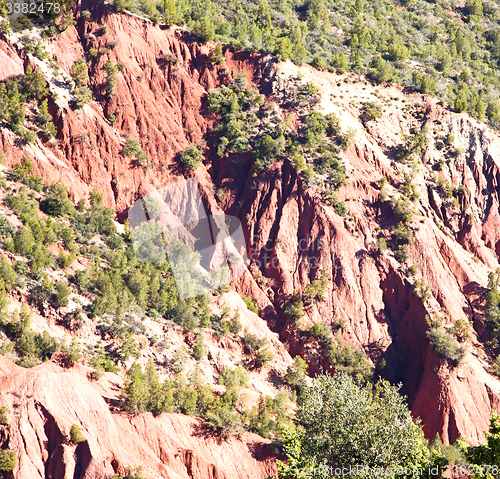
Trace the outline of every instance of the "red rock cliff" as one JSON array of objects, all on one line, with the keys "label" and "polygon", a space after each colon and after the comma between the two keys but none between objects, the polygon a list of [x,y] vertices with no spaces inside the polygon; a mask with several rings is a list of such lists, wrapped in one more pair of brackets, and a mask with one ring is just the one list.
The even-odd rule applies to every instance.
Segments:
[{"label": "red rock cliff", "polygon": [[[301,66],[300,74],[323,90],[321,109],[338,113],[344,129],[351,127],[356,133],[356,143],[342,154],[350,176],[339,194],[347,203],[348,216],[343,219],[321,201],[319,190],[313,186],[307,189],[287,160],[275,163],[262,177],[251,178],[251,155],[233,156],[207,164],[194,173],[205,189],[206,199],[212,211],[220,211],[209,189],[212,183],[229,191],[222,208],[244,220],[249,250],[254,260],[252,272],[264,276],[258,283],[249,273],[238,279],[237,289],[256,300],[271,328],[278,331],[292,354],[301,354],[310,362],[312,371],[330,367],[320,358],[314,344],[303,344],[282,315],[281,306],[296,291],[300,292],[326,266],[331,283],[323,301],[318,302],[307,314],[306,323],[348,318],[342,338],[365,352],[375,364],[382,356],[387,360],[386,378],[402,382],[414,415],[422,418],[429,439],[438,432],[446,444],[461,435],[474,444],[484,439],[491,409],[499,409],[500,382],[492,373],[490,352],[482,345],[488,338],[484,328],[484,296],[488,270],[498,267],[500,247],[499,189],[500,141],[498,136],[466,115],[452,113],[429,98],[404,93],[400,88],[377,89],[377,95],[390,106],[379,121],[364,128],[359,119],[360,112],[352,98],[373,96],[374,86]],[[208,60],[209,47],[193,43],[182,29],[167,30],[130,15],[112,13],[108,5],[92,9],[93,20],[69,29],[53,42],[56,57],[67,74],[74,61],[92,49],[101,50],[114,40],[118,41],[107,55],[92,62],[90,85],[97,100],[79,111],[73,111],[63,94],[50,106],[59,133],[53,147],[39,143],[22,151],[16,146],[12,133],[2,129],[0,140],[10,166],[26,154],[33,159],[38,175],[63,181],[76,201],[96,187],[104,193],[106,203],[123,213],[137,197],[181,174],[177,155],[191,143],[201,142],[214,121],[206,114],[203,98],[208,88],[220,85],[235,71],[244,70],[250,81],[271,97],[286,91],[288,78],[300,70],[289,63],[274,66],[260,55],[226,51],[223,66],[214,68]],[[424,121],[435,135],[416,176],[420,199],[414,219],[415,241],[410,247],[408,264],[417,266],[417,275],[411,279],[390,252],[377,253],[377,231],[387,231],[396,223],[387,203],[379,202],[376,182],[384,175],[389,179],[388,196],[392,195],[406,168],[393,162],[394,150],[412,125],[403,103],[425,111]],[[470,322],[472,336],[462,363],[454,369],[436,355],[427,338],[426,314],[439,314],[443,307],[453,323],[462,318]],[[436,192],[435,174],[440,135],[452,130],[456,147],[465,151],[438,174],[466,188],[458,206],[446,205]],[[103,96],[105,58],[126,65],[117,80],[116,94],[110,98]],[[137,138],[152,164],[148,167],[137,166],[121,153],[126,138]],[[430,287],[426,302],[414,294],[413,279],[419,279]],[[4,50],[17,66],[23,63],[10,52],[15,47],[4,43]],[[179,59],[177,65],[164,59],[167,54]],[[113,126],[106,120],[112,113],[118,119]],[[104,25],[108,31],[103,35],[97,34]]]}]

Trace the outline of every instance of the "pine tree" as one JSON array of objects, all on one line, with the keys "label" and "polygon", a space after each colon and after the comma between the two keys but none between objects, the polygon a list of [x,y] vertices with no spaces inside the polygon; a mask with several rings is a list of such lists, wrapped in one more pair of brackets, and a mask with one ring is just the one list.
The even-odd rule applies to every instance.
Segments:
[{"label": "pine tree", "polygon": [[162,412],[162,402],[161,385],[152,359],[150,358],[146,367],[145,379],[147,386],[147,405],[146,407],[148,411],[153,412],[153,414],[158,414]]},{"label": "pine tree", "polygon": [[275,45],[275,54],[280,60],[285,61],[291,57],[292,53],[292,44],[289,37],[283,37],[277,39]]},{"label": "pine tree", "polygon": [[134,363],[126,374],[127,379],[123,391],[123,395],[127,402],[128,409],[132,412],[138,413],[146,410],[148,402],[148,393],[147,382],[141,367],[138,363]]},{"label": "pine tree", "polygon": [[375,80],[379,83],[390,81],[391,77],[391,69],[388,63],[382,59],[383,58],[379,55],[372,60],[371,65],[372,69],[371,74]]},{"label": "pine tree", "polygon": [[113,3],[114,7],[116,12],[120,12],[126,9],[127,5],[126,0],[114,0]]},{"label": "pine tree", "polygon": [[486,295],[486,317],[488,321],[494,329],[495,335],[500,335],[500,294],[498,289],[500,278],[500,270],[495,273],[490,271],[488,278],[488,288],[489,290]]},{"label": "pine tree", "polygon": [[267,28],[271,27],[272,23],[269,5],[266,0],[261,0],[258,7],[256,15],[257,23],[261,28]]},{"label": "pine tree", "polygon": [[222,46],[219,42],[216,47],[211,49],[209,56],[209,57],[213,64],[220,65],[224,62],[224,58]]},{"label": "pine tree", "polygon": [[87,84],[88,78],[88,68],[86,62],[82,59],[81,59],[74,62],[71,68],[71,77],[75,83],[76,87],[81,87]]},{"label": "pine tree", "polygon": [[163,10],[164,20],[167,26],[169,27],[175,24],[177,20],[177,8],[175,2],[175,0],[163,0]]},{"label": "pine tree", "polygon": [[48,94],[47,82],[45,80],[41,72],[37,71],[32,71],[31,67],[27,64],[26,71],[26,76],[27,90],[25,93],[28,99],[35,99],[39,100]]}]

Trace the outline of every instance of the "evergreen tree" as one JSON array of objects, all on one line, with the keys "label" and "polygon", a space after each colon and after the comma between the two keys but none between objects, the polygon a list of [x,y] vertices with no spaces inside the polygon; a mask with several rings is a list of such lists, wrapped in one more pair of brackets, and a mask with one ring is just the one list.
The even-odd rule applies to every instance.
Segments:
[{"label": "evergreen tree", "polygon": [[292,53],[292,45],[291,41],[289,37],[283,37],[277,39],[275,45],[275,54],[280,60],[285,61],[291,57]]},{"label": "evergreen tree", "polygon": [[256,16],[257,24],[262,28],[268,28],[272,26],[271,14],[270,13],[269,5],[266,0],[261,0],[257,9]]},{"label": "evergreen tree", "polygon": [[177,20],[177,9],[176,5],[175,0],[163,0],[163,13],[164,17],[163,17],[165,22],[168,27],[172,26]]},{"label": "evergreen tree", "polygon": [[127,8],[127,4],[126,0],[113,0],[113,5],[115,9],[116,12],[121,12]]},{"label": "evergreen tree", "polygon": [[131,412],[138,413],[146,411],[148,403],[148,388],[146,379],[141,367],[138,363],[134,363],[126,374],[126,381],[123,390],[123,395],[127,402],[127,407]]},{"label": "evergreen tree", "polygon": [[5,255],[3,256],[0,262],[0,278],[3,282],[3,287],[9,292],[15,284],[16,274],[10,262]]},{"label": "evergreen tree", "polygon": [[372,71],[371,69],[371,74],[375,80],[379,83],[387,82],[391,80],[391,69],[388,63],[382,59],[383,58],[379,55],[372,60],[371,65]]},{"label": "evergreen tree", "polygon": [[26,89],[25,93],[28,99],[34,99],[39,100],[44,97],[48,94],[48,90],[47,83],[44,78],[41,72],[37,71],[33,72],[29,64],[28,64],[26,68],[26,79],[25,86],[26,84]]},{"label": "evergreen tree", "polygon": [[495,336],[500,337],[500,295],[499,291],[500,271],[495,272],[490,272],[488,278],[488,291],[486,295],[486,317],[488,321],[492,327],[494,331]]},{"label": "evergreen tree", "polygon": [[213,41],[215,37],[215,30],[213,22],[211,18],[205,16],[200,20],[194,22],[192,31],[194,35],[197,39],[203,43],[207,43]]},{"label": "evergreen tree", "polygon": [[56,131],[54,125],[52,122],[52,117],[48,111],[48,100],[46,99],[41,102],[39,109],[36,119],[37,123],[40,127],[44,133],[49,139],[56,135]]},{"label": "evergreen tree", "polygon": [[72,64],[71,71],[71,77],[75,83],[76,87],[81,87],[85,86],[88,80],[88,68],[86,63],[83,59],[79,59]]}]

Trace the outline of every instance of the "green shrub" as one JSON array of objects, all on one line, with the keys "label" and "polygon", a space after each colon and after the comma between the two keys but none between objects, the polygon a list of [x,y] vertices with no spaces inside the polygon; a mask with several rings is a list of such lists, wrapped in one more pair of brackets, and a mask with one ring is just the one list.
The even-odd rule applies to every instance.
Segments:
[{"label": "green shrub", "polygon": [[498,377],[500,377],[500,354],[495,360],[492,366],[493,370]]},{"label": "green shrub", "polygon": [[437,185],[438,183],[438,192],[441,197],[447,199],[451,198],[453,195],[453,186],[449,181],[444,178],[440,176],[438,176]]},{"label": "green shrub", "polygon": [[142,151],[142,149],[140,143],[137,139],[128,138],[123,149],[122,153],[127,156],[132,156],[137,157]]},{"label": "green shrub", "polygon": [[8,292],[15,286],[16,273],[10,262],[5,255],[0,261],[0,278],[3,282],[4,287]]},{"label": "green shrub", "polygon": [[53,264],[54,260],[51,252],[44,246],[36,243],[29,255],[29,263],[31,270],[33,274],[39,273],[42,269],[49,266]]},{"label": "green shrub", "polygon": [[51,216],[71,216],[74,212],[74,207],[70,200],[69,200],[66,187],[59,182],[44,187],[45,199],[40,202],[40,209],[45,213]]},{"label": "green shrub", "polygon": [[169,63],[171,65],[176,65],[179,63],[179,59],[176,57],[170,54],[165,54],[164,57],[168,64]]},{"label": "green shrub", "polygon": [[240,316],[239,310],[238,310],[232,319],[228,322],[229,324],[229,330],[232,334],[237,335],[239,334],[242,328],[242,326],[239,320]]},{"label": "green shrub", "polygon": [[328,272],[327,268],[322,268],[320,271],[320,277],[314,280],[310,283],[305,286],[304,291],[302,298],[304,304],[309,305],[315,301],[319,301],[324,300],[324,296],[325,290],[328,286],[329,282],[328,277]]},{"label": "green shrub", "polygon": [[74,93],[75,95],[75,105],[77,109],[83,108],[83,106],[84,106],[92,101],[93,97],[92,96],[92,92],[89,88],[85,87],[78,87],[80,88],[76,88]]},{"label": "green shrub", "polygon": [[302,388],[306,383],[306,375],[308,367],[307,363],[299,356],[295,356],[293,366],[288,366],[285,376],[285,379],[289,385],[298,388]]},{"label": "green shrub", "polygon": [[[126,470],[126,474],[125,476],[119,475],[115,475],[110,479],[145,479],[143,475],[142,474],[142,466],[138,466],[140,467],[127,467]],[[123,1],[125,0],[115,0],[115,2],[114,3]]]},{"label": "green shrub", "polygon": [[[105,92],[110,96],[114,95],[117,83],[117,75],[118,67],[112,63],[109,58],[104,66],[104,70],[107,72],[107,76],[105,84]],[[104,26],[101,30],[108,27]]]},{"label": "green shrub", "polygon": [[268,169],[275,160],[277,156],[283,152],[285,144],[285,140],[283,135],[278,136],[275,140],[271,135],[264,135],[260,140],[254,153],[255,172],[254,175],[259,175]]},{"label": "green shrub", "polygon": [[74,82],[76,87],[78,88],[82,87],[86,85],[88,80],[88,68],[86,63],[84,59],[79,59],[73,63],[71,69],[70,74]]},{"label": "green shrub", "polygon": [[242,299],[245,303],[248,309],[256,314],[259,314],[258,310],[254,303],[252,299],[244,296],[241,296]]},{"label": "green shrub", "polygon": [[117,374],[117,368],[115,364],[111,358],[107,355],[103,348],[94,356],[91,363],[94,368],[99,371],[111,372],[112,373]]},{"label": "green shrub", "polygon": [[55,126],[52,121],[52,115],[48,111],[48,100],[46,99],[41,102],[38,113],[36,117],[36,122],[41,129],[44,135],[49,139],[55,136],[56,132]]},{"label": "green shrub", "polygon": [[403,244],[404,245],[397,245],[396,249],[394,252],[394,256],[397,261],[403,264],[404,262],[405,264],[408,259],[407,245]]},{"label": "green shrub", "polygon": [[192,350],[192,354],[194,358],[198,361],[202,359],[204,356],[206,352],[206,348],[205,344],[203,340],[203,335],[200,333],[198,333],[196,339],[195,343],[193,345]]},{"label": "green shrub", "polygon": [[500,294],[499,290],[500,278],[500,270],[494,271],[496,272],[490,271],[488,275],[488,285],[487,283],[488,290],[486,294],[486,303],[485,312],[487,321],[493,331],[493,336],[496,338],[500,337]]},{"label": "green shrub", "polygon": [[310,331],[311,335],[320,341],[322,341],[332,336],[331,330],[321,323],[315,323],[311,329]]},{"label": "green shrub", "polygon": [[347,208],[344,201],[338,199],[334,199],[333,206],[336,213],[340,216],[345,217],[347,214]]},{"label": "green shrub", "polygon": [[443,358],[450,360],[456,366],[460,363],[465,353],[465,347],[459,344],[455,338],[442,326],[434,326],[427,333],[427,337],[429,338],[431,346],[436,353]]},{"label": "green shrub", "polygon": [[285,316],[293,320],[297,324],[304,315],[303,309],[304,305],[300,298],[295,298],[286,305],[283,311]]},{"label": "green shrub", "polygon": [[258,369],[262,367],[273,360],[274,356],[270,350],[266,349],[259,349],[255,354],[255,367]]},{"label": "green shrub", "polygon": [[17,464],[17,455],[15,451],[9,450],[0,450],[0,471],[8,472],[13,471]]},{"label": "green shrub", "polygon": [[8,407],[4,406],[0,406],[0,425],[5,426],[9,426],[9,422],[7,416],[8,411],[9,411]]},{"label": "green shrub", "polygon": [[257,336],[253,334],[246,334],[243,339],[244,343],[247,344],[250,348],[252,352],[256,352],[259,350],[266,344],[267,340],[264,338],[260,338]]},{"label": "green shrub", "polygon": [[211,48],[209,56],[211,62],[217,65],[221,65],[223,63],[224,59],[223,51],[222,46],[219,42],[215,48]]},{"label": "green shrub", "polygon": [[203,161],[204,157],[202,152],[198,149],[196,145],[192,144],[186,150],[181,153],[180,158],[181,162],[186,168],[191,169],[195,169],[200,166]]},{"label": "green shrub", "polygon": [[391,199],[391,204],[393,212],[396,217],[401,223],[405,225],[411,222],[414,213],[409,199],[396,199]]},{"label": "green shrub", "polygon": [[419,198],[419,194],[416,189],[416,185],[413,182],[414,178],[414,174],[413,173],[409,174],[405,174],[403,183],[400,186],[400,190],[404,196],[413,202]]},{"label": "green shrub", "polygon": [[364,104],[363,111],[363,117],[365,121],[369,121],[377,119],[381,117],[382,115],[382,110],[379,104],[378,104],[374,102],[367,102]]},{"label": "green shrub", "polygon": [[240,415],[233,409],[225,405],[217,406],[207,412],[205,418],[205,423],[221,437],[226,440],[233,436],[240,437],[244,430]]},{"label": "green shrub", "polygon": [[81,442],[85,441],[85,439],[82,434],[81,428],[76,424],[71,425],[70,436],[70,440],[73,444],[77,444]]},{"label": "green shrub", "polygon": [[378,83],[382,83],[391,81],[392,77],[392,73],[390,64],[383,60],[381,56],[377,54],[372,60],[370,65],[371,67],[370,73],[373,79]]},{"label": "green shrub", "polygon": [[462,112],[467,111],[468,107],[467,100],[462,97],[457,97],[454,104],[454,108],[457,113],[461,113]]},{"label": "green shrub", "polygon": [[356,137],[356,133],[354,129],[350,128],[347,131],[340,136],[340,143],[343,148],[346,149],[350,148],[353,144]]},{"label": "green shrub", "polygon": [[212,22],[211,18],[203,16],[200,20],[196,20],[193,25],[192,29],[192,33],[200,42],[205,43],[213,41],[215,37],[215,32],[214,25]]},{"label": "green shrub", "polygon": [[28,224],[20,227],[17,231],[14,237],[14,246],[16,253],[22,254],[24,256],[29,256],[31,253],[35,245],[35,240],[32,233],[31,229]]},{"label": "green shrub", "polygon": [[54,301],[57,307],[59,308],[68,306],[69,302],[69,298],[71,293],[71,291],[67,284],[63,281],[57,281],[55,284],[55,292]]},{"label": "green shrub", "polygon": [[379,253],[383,253],[387,248],[387,243],[385,239],[385,238],[381,238],[383,237],[377,239],[377,244]]},{"label": "green shrub", "polygon": [[414,238],[414,234],[412,230],[401,222],[399,222],[393,233],[393,240],[399,245],[406,245],[412,242]]},{"label": "green shrub", "polygon": [[218,384],[223,385],[227,387],[235,387],[239,386],[248,388],[249,386],[250,373],[243,368],[241,365],[233,369],[228,368],[224,368],[219,377],[218,378]]},{"label": "green shrub", "polygon": [[343,346],[342,342],[338,339],[337,340],[330,338],[327,342],[325,341],[327,360],[334,366],[336,371],[343,371],[348,373],[352,376],[363,382],[372,379],[372,371],[363,352],[351,346]]},{"label": "green shrub", "polygon": [[[414,285],[414,290],[413,294],[418,297],[425,303],[428,299],[430,294],[429,290],[429,286],[427,285],[422,281],[415,280]],[[415,267],[415,271],[416,273],[416,269]]]}]

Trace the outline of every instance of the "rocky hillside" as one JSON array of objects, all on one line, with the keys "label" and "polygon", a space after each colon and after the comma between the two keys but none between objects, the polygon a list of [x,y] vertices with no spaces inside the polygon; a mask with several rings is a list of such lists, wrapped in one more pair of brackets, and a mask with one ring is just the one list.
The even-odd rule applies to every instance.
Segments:
[{"label": "rocky hillside", "polygon": [[[222,445],[203,425],[201,421],[185,415],[166,414],[156,417],[149,413],[133,416],[111,412],[109,404],[117,397],[116,376],[107,372],[98,382],[89,382],[87,376],[92,370],[81,365],[68,371],[50,362],[25,370],[2,358],[2,377],[1,388],[3,401],[13,412],[10,416],[9,447],[22,452],[16,477],[110,477],[114,474],[127,474],[124,465],[144,465],[143,472],[149,478],[240,478],[266,477],[275,473],[276,467],[272,458],[275,454],[270,441],[251,433],[245,433],[242,439]],[[83,431],[82,441],[74,443],[69,441],[72,424],[79,424]]]},{"label": "rocky hillside", "polygon": [[[434,99],[394,86],[376,86],[356,74],[337,75],[251,53],[223,49],[221,58],[215,58],[215,45],[198,45],[182,28],[167,28],[131,14],[115,14],[111,5],[83,5],[91,14],[50,40],[33,33],[4,33],[0,46],[2,78],[36,71],[48,82],[48,93],[25,101],[26,117],[20,128],[39,131],[34,139],[16,133],[15,118],[4,116],[0,137],[5,168],[18,166],[26,156],[33,167],[32,176],[65,185],[72,203],[85,207],[94,188],[103,194],[103,206],[113,208],[122,224],[133,201],[180,177],[196,177],[208,213],[234,215],[242,220],[250,263],[247,272],[234,281],[233,290],[211,298],[210,315],[222,317],[240,312],[241,334],[202,333],[209,352],[200,365],[206,381],[214,386],[223,369],[252,362],[255,355],[245,345],[243,332],[267,339],[273,358],[264,368],[253,368],[247,393],[251,405],[258,402],[259,394],[275,396],[295,355],[307,360],[310,374],[344,368],[362,376],[375,374],[402,385],[414,417],[421,417],[427,439],[439,434],[446,445],[461,436],[473,444],[483,441],[492,409],[500,410],[496,339],[486,314],[488,275],[499,267],[500,241],[499,195],[500,137],[465,113],[457,113]],[[144,465],[148,477],[264,477],[275,472],[268,442],[249,433],[220,445],[199,438],[196,419],[170,414],[154,417],[147,413],[132,417],[108,407],[118,407],[119,379],[108,372],[95,383],[84,378],[90,370],[80,365],[68,371],[49,363],[25,370],[3,359],[2,404],[10,408],[8,445],[19,451],[19,477],[98,477],[103,474],[124,473],[127,466]],[[71,300],[62,308],[32,299],[29,286],[42,286],[42,277],[30,277],[34,284],[17,284],[9,293],[10,311],[30,303],[33,329],[76,344],[89,356],[102,346],[122,354],[118,371],[122,375],[134,362],[122,352],[125,339],[103,333],[101,319],[117,313],[89,307],[96,297],[83,293],[81,283],[70,280]],[[129,319],[144,324],[132,332],[136,341],[146,340],[138,363],[153,359],[162,377],[170,377],[167,365],[182,342],[192,348],[197,333],[154,320],[150,305]],[[58,269],[47,268],[48,279],[55,283],[88,268],[93,260],[91,245],[105,248],[106,233],[89,230],[85,252]],[[191,144],[204,154],[203,164],[191,169],[182,166],[181,155]],[[22,225],[22,212],[4,201],[3,215],[14,230]],[[4,177],[4,197],[16,194],[26,176]],[[66,439],[72,424],[79,424],[87,441],[73,445]],[[236,106],[225,107],[222,85],[231,85],[237,97]],[[55,256],[70,253],[61,233],[51,250]],[[244,107],[245,87],[255,88],[263,97]],[[60,320],[81,309],[81,325],[77,329]],[[77,76],[74,65],[84,58],[89,78]],[[21,261],[20,250],[4,248],[11,263]],[[253,299],[259,314],[249,311],[241,296]],[[129,456],[131,443],[139,444],[136,457]],[[40,42],[48,56],[34,54]],[[130,151],[131,140],[139,140],[138,148]],[[195,369],[191,357],[184,370]],[[82,88],[92,96],[82,101]],[[242,456],[241,464],[227,459]],[[155,440],[166,435],[173,440]]]}]

